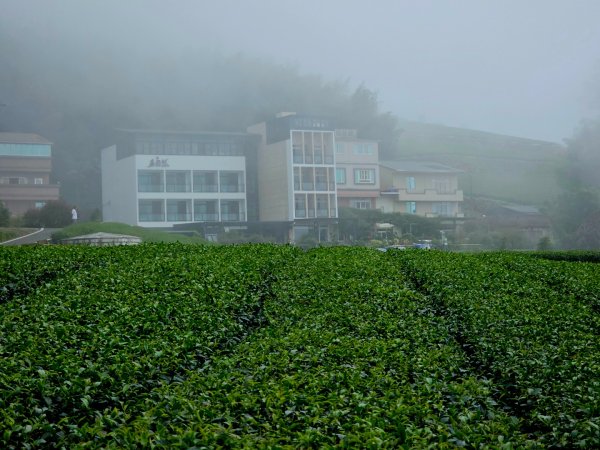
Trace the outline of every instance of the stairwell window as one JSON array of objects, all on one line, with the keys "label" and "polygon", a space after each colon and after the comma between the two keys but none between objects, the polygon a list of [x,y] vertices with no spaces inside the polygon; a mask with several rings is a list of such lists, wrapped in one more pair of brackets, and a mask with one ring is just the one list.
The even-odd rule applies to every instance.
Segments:
[{"label": "stairwell window", "polygon": [[375,184],[375,169],[354,169],[354,178],[355,184]]}]

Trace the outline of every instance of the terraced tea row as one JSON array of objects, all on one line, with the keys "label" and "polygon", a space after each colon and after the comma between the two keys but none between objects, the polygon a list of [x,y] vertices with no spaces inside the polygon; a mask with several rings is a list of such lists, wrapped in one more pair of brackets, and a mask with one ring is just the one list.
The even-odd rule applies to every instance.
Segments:
[{"label": "terraced tea row", "polygon": [[142,411],[145,398],[153,388],[186,378],[188,371],[202,369],[216,355],[228,351],[262,323],[262,303],[268,294],[271,272],[293,258],[297,251],[290,247],[236,247],[224,248],[175,245],[155,245],[114,249],[87,249],[89,261],[95,259],[96,264],[87,264],[76,271],[63,273],[60,282],[42,285],[27,296],[17,296],[3,306],[0,324],[0,427],[3,431],[2,447],[23,447],[26,443],[42,446],[63,443],[77,443],[79,431],[104,414],[115,416],[113,427]]},{"label": "terraced tea row", "polygon": [[209,370],[193,374],[183,382],[152,391],[148,412],[102,441],[102,445],[177,447],[271,447],[278,448],[342,446],[349,448],[389,447],[438,448],[461,446],[481,447],[526,446],[527,442],[519,431],[518,422],[497,407],[491,396],[494,387],[468,373],[463,352],[450,337],[445,323],[431,313],[427,299],[405,287],[403,279],[393,265],[378,252],[366,249],[337,248],[313,250],[296,259],[273,285],[273,293],[264,306],[269,323],[236,348],[234,352],[217,360]]},{"label": "terraced tea row", "polygon": [[499,391],[495,394],[521,418],[533,438],[546,445],[591,448],[600,447],[600,317],[594,310],[594,299],[597,293],[596,265],[582,265],[566,269],[565,263],[541,262],[525,255],[509,254],[466,255],[410,252],[405,254],[389,254],[404,270],[418,288],[436,302],[439,311],[454,328],[456,335],[481,371],[493,381]]}]

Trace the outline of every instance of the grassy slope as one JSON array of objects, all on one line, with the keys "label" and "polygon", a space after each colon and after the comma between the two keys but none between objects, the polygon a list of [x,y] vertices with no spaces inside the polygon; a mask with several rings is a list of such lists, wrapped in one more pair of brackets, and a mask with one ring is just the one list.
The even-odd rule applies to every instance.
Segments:
[{"label": "grassy slope", "polygon": [[206,243],[205,240],[199,237],[193,237],[140,227],[132,226],[120,223],[106,222],[83,222],[66,227],[59,231],[53,234],[53,240],[58,241],[66,238],[100,232],[131,235],[140,237],[145,242],[174,242],[176,241],[184,243]]},{"label": "grassy slope", "polygon": [[556,180],[556,171],[564,160],[565,150],[560,144],[439,125],[402,121],[401,126],[403,130],[400,140],[400,150],[395,157],[406,158],[432,159],[466,171],[459,178],[459,185],[466,195],[481,196],[520,203],[541,204],[554,198],[558,193],[558,186]]}]

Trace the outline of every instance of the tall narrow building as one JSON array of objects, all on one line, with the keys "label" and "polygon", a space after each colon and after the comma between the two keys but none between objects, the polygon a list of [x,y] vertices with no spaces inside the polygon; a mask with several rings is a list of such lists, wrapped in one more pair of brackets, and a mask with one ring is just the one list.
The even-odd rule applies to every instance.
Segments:
[{"label": "tall narrow building", "polygon": [[257,159],[258,164],[259,220],[263,222],[279,222],[288,228],[288,238],[290,242],[297,242],[306,236],[311,236],[319,242],[335,240],[335,225],[337,221],[337,207],[335,173],[335,138],[333,125],[329,119],[292,113],[280,113],[275,118],[248,128],[248,132],[257,134],[261,136]]}]

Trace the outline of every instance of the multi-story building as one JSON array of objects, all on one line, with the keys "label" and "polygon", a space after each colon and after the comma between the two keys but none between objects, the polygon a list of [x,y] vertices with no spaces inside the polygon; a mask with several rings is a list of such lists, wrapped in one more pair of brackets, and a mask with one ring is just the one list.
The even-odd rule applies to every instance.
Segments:
[{"label": "multi-story building", "polygon": [[351,207],[361,209],[374,209],[378,207],[377,202],[380,195],[380,186],[378,146],[378,141],[358,139],[356,129],[335,129],[335,136],[335,167],[338,207]]},{"label": "multi-story building", "polygon": [[463,192],[458,189],[458,175],[461,171],[438,163],[421,161],[398,160],[400,161],[380,161],[381,187],[381,197],[378,203],[384,212],[399,212],[418,215],[426,217],[464,217],[462,212]]},{"label": "multi-story building", "polygon": [[335,179],[335,142],[334,129],[329,119],[288,113],[279,113],[275,118],[248,128],[248,132],[257,134],[261,136],[258,154],[259,219],[264,222],[279,222],[287,224],[289,230],[288,239],[294,242],[312,232],[319,241],[328,241],[332,239],[337,218],[336,186]]},{"label": "multi-story building", "polygon": [[52,161],[51,156],[51,142],[35,134],[13,133],[2,132],[0,136],[0,199],[5,205],[13,216],[21,215],[30,209],[43,207],[47,202],[59,199],[59,186],[51,182]]},{"label": "multi-story building", "polygon": [[171,227],[176,224],[192,222],[234,223],[258,220],[258,205],[256,171],[256,161],[257,137],[246,133],[186,132],[141,130],[118,130],[116,144],[101,151],[103,219],[148,227]]}]

